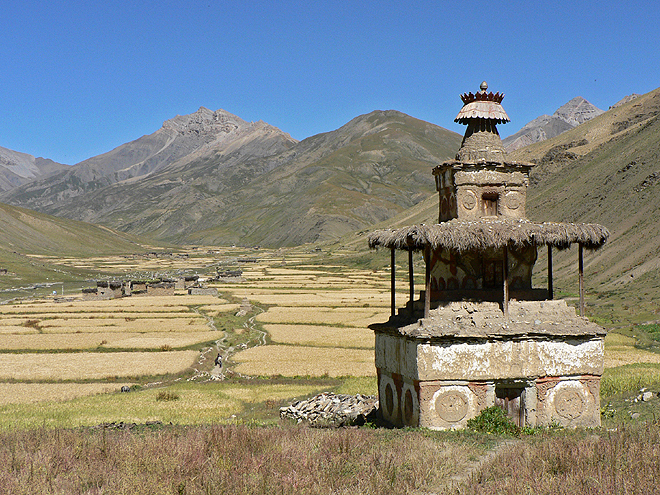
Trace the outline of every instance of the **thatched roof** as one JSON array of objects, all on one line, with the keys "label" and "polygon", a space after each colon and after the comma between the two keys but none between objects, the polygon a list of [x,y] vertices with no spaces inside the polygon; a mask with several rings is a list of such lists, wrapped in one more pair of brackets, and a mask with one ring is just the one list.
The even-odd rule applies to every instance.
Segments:
[{"label": "thatched roof", "polygon": [[499,103],[492,101],[475,101],[465,104],[455,119],[455,122],[463,124],[468,124],[470,119],[480,118],[493,120],[497,123],[506,123],[510,121],[509,117]]},{"label": "thatched roof", "polygon": [[408,250],[423,250],[428,244],[433,249],[443,248],[452,251],[462,252],[475,249],[480,250],[493,247],[498,248],[506,246],[519,247],[527,245],[550,245],[559,249],[569,248],[572,243],[579,243],[589,249],[597,249],[605,243],[609,236],[607,228],[597,224],[556,223],[552,222],[536,223],[526,220],[508,219],[510,220],[482,220],[473,222],[453,220],[432,225],[414,225],[397,229],[386,229],[373,232],[368,237],[369,247],[374,248],[381,247]]}]

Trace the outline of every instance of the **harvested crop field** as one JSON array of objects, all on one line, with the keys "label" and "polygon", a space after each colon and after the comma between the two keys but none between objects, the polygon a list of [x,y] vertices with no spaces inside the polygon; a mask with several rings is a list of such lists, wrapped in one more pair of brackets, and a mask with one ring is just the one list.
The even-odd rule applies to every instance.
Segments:
[{"label": "harvested crop field", "polygon": [[332,347],[374,349],[374,335],[373,331],[367,328],[352,328],[336,327],[321,325],[298,325],[276,324],[265,324],[263,327],[269,334],[273,343],[321,347]]},{"label": "harvested crop field", "polygon": [[49,333],[47,339],[43,334],[15,335],[0,335],[0,350],[89,350],[101,348],[146,349],[156,350],[167,346],[173,348],[187,347],[194,344],[216,340],[222,337],[225,332],[217,331],[179,332],[128,332],[122,331],[104,332],[102,328],[95,332],[83,332],[64,334]]},{"label": "harvested crop field", "polygon": [[193,365],[199,353],[195,351],[170,351],[168,352],[122,352],[104,353],[92,352],[70,353],[33,354],[0,354],[0,380],[40,381],[85,380],[96,380],[111,377],[134,377],[178,373]]},{"label": "harvested crop field", "polygon": [[30,404],[40,402],[61,402],[92,395],[100,394],[113,393],[119,391],[123,385],[131,385],[126,382],[118,382],[114,383],[0,383],[0,406],[11,404]]},{"label": "harvested crop field", "polygon": [[364,328],[370,324],[387,321],[389,314],[389,310],[384,308],[337,308],[317,306],[318,307],[294,307],[276,306],[257,316],[257,320],[266,323],[311,324],[316,324],[339,325],[349,327],[359,327]]},{"label": "harvested crop field", "polygon": [[374,355],[373,350],[363,349],[349,349],[325,347],[308,347],[284,345],[271,345],[249,349],[236,354],[233,359],[237,364],[235,370],[239,373],[247,375],[264,376],[280,375],[285,376],[320,376],[327,375],[332,377],[343,376],[375,376]]}]

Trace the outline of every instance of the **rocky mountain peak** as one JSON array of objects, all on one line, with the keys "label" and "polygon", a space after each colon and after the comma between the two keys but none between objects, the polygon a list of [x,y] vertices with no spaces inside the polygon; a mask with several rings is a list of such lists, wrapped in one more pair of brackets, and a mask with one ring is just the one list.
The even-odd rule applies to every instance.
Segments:
[{"label": "rocky mountain peak", "polygon": [[249,124],[239,117],[221,109],[214,111],[208,109],[204,107],[200,107],[197,111],[191,114],[180,116],[178,115],[172,119],[166,121],[162,124],[164,129],[173,130],[182,135],[189,134],[203,134],[210,133],[214,134],[223,133],[230,133],[240,128],[244,127]]},{"label": "rocky mountain peak", "polygon": [[574,127],[587,121],[605,112],[603,110],[599,109],[582,97],[579,96],[572,99],[555,111],[553,115]]},{"label": "rocky mountain peak", "polygon": [[635,93],[626,96],[616,103],[612,105],[608,108],[611,108],[609,109],[616,108],[633,100],[642,95]]},{"label": "rocky mountain peak", "polygon": [[585,122],[605,112],[599,109],[582,97],[577,96],[560,107],[551,115],[543,115],[529,122],[518,132],[504,139],[503,143],[507,152],[511,152],[534,143],[546,140],[554,137]]}]

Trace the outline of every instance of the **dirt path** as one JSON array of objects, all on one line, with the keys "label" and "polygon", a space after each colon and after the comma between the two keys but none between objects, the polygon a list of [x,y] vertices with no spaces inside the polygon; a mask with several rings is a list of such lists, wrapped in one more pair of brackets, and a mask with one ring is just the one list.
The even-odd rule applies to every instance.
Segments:
[{"label": "dirt path", "polygon": [[507,449],[520,443],[520,440],[512,439],[508,439],[500,442],[493,448],[487,451],[477,459],[468,463],[461,471],[449,478],[453,488],[457,488],[468,480],[477,473],[487,464]]}]

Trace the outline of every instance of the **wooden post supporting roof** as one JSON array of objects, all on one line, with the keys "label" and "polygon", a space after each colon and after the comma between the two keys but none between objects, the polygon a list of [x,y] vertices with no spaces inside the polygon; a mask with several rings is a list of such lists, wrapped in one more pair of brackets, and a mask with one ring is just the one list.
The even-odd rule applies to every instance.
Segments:
[{"label": "wooden post supporting roof", "polygon": [[509,313],[509,281],[508,258],[508,247],[504,245],[503,252],[503,311],[505,319],[508,319]]},{"label": "wooden post supporting roof", "polygon": [[552,251],[552,247],[549,243],[548,246],[548,300],[553,300],[554,296],[553,291],[554,293],[553,286],[553,264]]},{"label": "wooden post supporting roof", "polygon": [[391,247],[391,316],[395,316],[396,297],[395,278],[395,249]]},{"label": "wooden post supporting roof", "polygon": [[583,254],[583,246],[581,242],[579,245],[579,304],[580,316],[585,316],[584,291],[584,277]]},{"label": "wooden post supporting roof", "polygon": [[414,284],[413,261],[413,253],[412,249],[409,249],[408,252],[409,277],[409,290],[410,312],[412,316],[414,313]]},{"label": "wooden post supporting roof", "polygon": [[427,244],[425,247],[425,260],[426,264],[425,277],[425,290],[424,313],[424,318],[428,318],[430,310],[431,288],[431,254],[430,245]]}]

